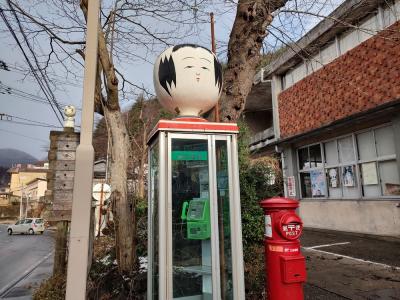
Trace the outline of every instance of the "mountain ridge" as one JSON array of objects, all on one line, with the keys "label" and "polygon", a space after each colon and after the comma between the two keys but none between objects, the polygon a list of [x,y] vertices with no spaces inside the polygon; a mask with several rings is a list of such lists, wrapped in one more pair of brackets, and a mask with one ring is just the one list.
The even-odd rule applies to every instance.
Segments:
[{"label": "mountain ridge", "polygon": [[14,164],[20,163],[23,164],[34,163],[38,161],[38,159],[31,155],[23,151],[12,148],[0,148],[0,166],[2,167],[9,168]]}]

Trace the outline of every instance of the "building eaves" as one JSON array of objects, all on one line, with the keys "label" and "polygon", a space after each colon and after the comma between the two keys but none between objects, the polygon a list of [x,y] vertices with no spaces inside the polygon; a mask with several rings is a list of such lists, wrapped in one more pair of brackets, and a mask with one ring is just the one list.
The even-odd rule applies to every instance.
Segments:
[{"label": "building eaves", "polygon": [[261,81],[269,78],[274,74],[279,75],[283,74],[288,70],[292,68],[302,61],[304,57],[308,57],[315,54],[325,45],[333,39],[339,34],[349,29],[348,24],[355,24],[370,14],[376,12],[380,4],[385,3],[385,1],[379,0],[348,0],[344,2],[329,15],[320,22],[299,40],[295,44],[292,48],[289,48],[276,59],[269,64],[255,76],[254,80],[255,84]]},{"label": "building eaves", "polygon": [[45,169],[27,168],[15,168],[15,167],[7,170],[8,173],[23,173],[21,172],[30,173],[48,173],[49,171],[49,169]]},{"label": "building eaves", "polygon": [[47,179],[43,178],[35,178],[31,180],[27,182],[26,181],[26,185],[29,185],[37,181],[47,181]]},{"label": "building eaves", "polygon": [[[269,143],[264,147],[271,147],[289,145],[300,141],[305,139],[309,139],[317,136],[327,132],[331,132],[338,129],[343,128],[350,128],[355,125],[353,124],[365,122],[369,120],[379,119],[383,116],[389,121],[388,114],[398,115],[400,111],[400,98],[381,105],[371,109],[351,115],[347,117],[331,122],[320,127],[315,129],[292,136],[280,139],[277,139]],[[259,149],[260,147],[255,146],[254,149]]]}]

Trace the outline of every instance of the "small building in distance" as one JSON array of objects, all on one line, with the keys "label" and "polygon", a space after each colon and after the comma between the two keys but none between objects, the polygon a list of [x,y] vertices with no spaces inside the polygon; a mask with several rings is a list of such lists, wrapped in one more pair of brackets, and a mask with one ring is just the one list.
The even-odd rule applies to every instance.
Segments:
[{"label": "small building in distance", "polygon": [[[42,179],[47,180],[47,175],[49,171],[49,164],[46,162],[39,162],[35,164],[17,164],[12,166],[7,172],[11,174],[10,184],[9,191],[11,195],[19,197],[27,197],[27,185],[33,183],[34,181]],[[41,182],[41,187],[43,184]]]},{"label": "small building in distance", "polygon": [[8,171],[11,175],[10,183],[9,187],[9,191],[12,195],[21,197],[21,193],[25,198],[25,188],[27,184],[38,178],[46,180],[49,166],[47,162],[41,162],[34,164],[17,164],[10,168]]},{"label": "small building in distance", "polygon": [[34,164],[17,164],[12,166],[8,171],[11,175],[9,187],[9,200],[7,205],[19,203],[19,213],[21,217],[26,215],[29,216],[39,216],[43,206],[44,196],[47,189],[47,176],[49,166],[47,162],[38,162]]},{"label": "small building in distance", "polygon": [[47,180],[44,178],[36,178],[26,183],[26,186],[24,191],[26,195],[29,199],[30,200],[38,202],[40,198],[44,196],[47,189]]},{"label": "small building in distance", "polygon": [[346,0],[328,17],[314,27],[292,47],[286,50],[257,74],[253,88],[247,100],[244,116],[253,133],[250,148],[254,156],[275,155],[281,158],[286,196],[300,199],[300,214],[306,227],[389,236],[400,236],[400,70],[400,1],[388,2],[373,0]]},{"label": "small building in distance", "polygon": [[6,206],[10,204],[11,199],[11,195],[8,187],[1,187],[0,190],[0,206]]}]

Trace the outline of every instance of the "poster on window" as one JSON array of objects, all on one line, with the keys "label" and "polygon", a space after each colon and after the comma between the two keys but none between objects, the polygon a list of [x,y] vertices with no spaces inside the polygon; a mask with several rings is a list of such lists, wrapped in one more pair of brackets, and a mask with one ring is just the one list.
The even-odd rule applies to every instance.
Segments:
[{"label": "poster on window", "polygon": [[374,185],[378,184],[378,178],[377,174],[376,163],[375,162],[372,162],[368,163],[363,163],[361,166],[361,167],[363,182],[364,185]]},{"label": "poster on window", "polygon": [[354,187],[355,185],[355,179],[354,170],[354,166],[350,165],[351,166],[347,166],[343,167],[343,186],[348,187]]},{"label": "poster on window", "polygon": [[313,170],[310,172],[311,182],[312,197],[321,197],[325,196],[325,180],[324,171],[322,170]]},{"label": "poster on window", "polygon": [[338,188],[339,186],[339,173],[338,168],[331,168],[329,169],[328,170],[328,176],[329,186],[332,188]]},{"label": "poster on window", "polygon": [[287,179],[287,184],[288,196],[290,197],[294,197],[296,196],[295,181],[295,177],[293,176],[288,176]]}]

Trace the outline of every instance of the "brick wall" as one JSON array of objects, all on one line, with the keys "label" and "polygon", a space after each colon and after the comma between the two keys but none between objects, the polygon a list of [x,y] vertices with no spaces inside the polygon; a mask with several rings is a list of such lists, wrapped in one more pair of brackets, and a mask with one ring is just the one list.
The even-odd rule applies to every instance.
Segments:
[{"label": "brick wall", "polygon": [[339,119],[376,107],[380,105],[400,98],[400,21],[351,50],[317,71],[301,80],[281,93],[278,98],[279,106],[280,129],[282,138],[288,137],[315,129]]}]

